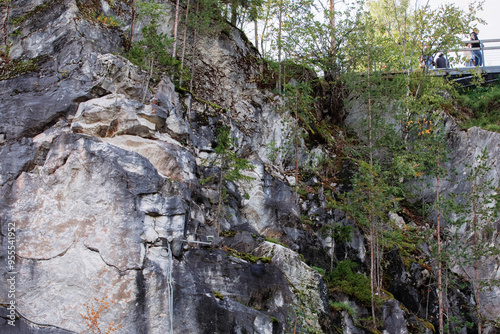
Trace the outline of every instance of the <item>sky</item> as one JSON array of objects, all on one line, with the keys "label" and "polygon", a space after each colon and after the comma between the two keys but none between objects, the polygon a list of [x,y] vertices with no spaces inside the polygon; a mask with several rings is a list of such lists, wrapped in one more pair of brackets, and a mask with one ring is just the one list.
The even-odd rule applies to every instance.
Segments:
[{"label": "sky", "polygon": [[[486,25],[482,24],[478,25],[479,32],[478,36],[480,40],[493,39],[500,39],[500,0],[484,0],[483,10],[478,13],[478,16],[486,21]],[[425,5],[429,1],[431,8],[436,9],[447,3],[455,5],[467,12],[469,4],[473,2],[472,0],[412,0],[413,5],[418,1],[418,5]],[[500,49],[498,50],[485,50],[485,66],[500,66]],[[248,36],[253,36],[253,23],[246,29],[244,29]],[[336,9],[342,11],[342,0],[334,0],[338,4]],[[500,42],[496,43],[485,43],[485,46],[496,46],[500,47]],[[462,36],[464,40],[468,38],[468,36]],[[324,3],[328,3],[328,0],[323,0]]]},{"label": "sky", "polygon": [[[478,25],[479,32],[478,36],[480,40],[491,39],[500,39],[500,0],[485,0],[483,6],[483,11],[479,12],[477,15],[486,21],[487,25]],[[454,4],[464,10],[468,10],[468,5],[473,1],[467,0],[430,0],[429,5],[430,3],[431,8],[438,8],[440,5],[448,3]],[[485,66],[500,66],[500,50],[485,50]],[[485,43],[485,46],[500,46],[500,42],[498,43]],[[424,0],[420,0],[421,4]]]}]

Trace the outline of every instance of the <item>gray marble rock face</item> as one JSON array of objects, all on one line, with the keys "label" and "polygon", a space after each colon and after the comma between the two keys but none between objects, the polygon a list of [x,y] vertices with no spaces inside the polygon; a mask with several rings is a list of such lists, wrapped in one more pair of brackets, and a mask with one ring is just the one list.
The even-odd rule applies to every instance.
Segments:
[{"label": "gray marble rock face", "polygon": [[[341,246],[301,224],[301,214],[309,215],[318,226],[333,222],[345,225],[355,225],[342,212],[329,208],[324,198],[311,196],[298,202],[294,192],[295,178],[285,172],[294,168],[294,156],[284,151],[272,151],[269,147],[288,147],[295,120],[286,112],[277,112],[282,99],[256,86],[255,77],[260,74],[259,56],[239,30],[232,28],[217,37],[199,37],[194,96],[178,93],[171,79],[165,76],[152,80],[145,89],[149,75],[120,55],[131,26],[132,9],[126,2],[90,1],[59,0],[51,1],[13,1],[11,17],[25,17],[18,26],[10,25],[11,59],[37,63],[36,70],[0,80],[0,246],[6,254],[8,247],[8,227],[15,224],[17,329],[6,324],[9,286],[0,283],[0,333],[81,333],[89,330],[83,318],[86,303],[105,298],[109,307],[99,315],[103,325],[113,322],[122,326],[118,333],[234,333],[291,333],[296,319],[300,330],[332,333],[335,324],[328,303],[328,290],[320,274],[304,263],[299,250],[309,262],[329,266],[330,254],[352,255],[366,265],[366,240],[360,229],[355,229],[353,241]],[[215,184],[205,179],[220,170],[211,164],[217,132],[223,123],[236,141],[234,150],[253,164],[249,182],[227,182],[227,200],[220,226],[237,233],[218,237],[215,228],[218,193]],[[493,147],[499,138],[476,129],[456,134],[455,162],[459,165],[467,164],[475,154],[466,147]],[[387,328],[406,329],[401,308],[397,302],[384,305],[383,314]],[[123,28],[111,29],[87,17],[86,5],[123,20]],[[498,311],[498,291],[485,296],[485,308],[493,317]],[[363,332],[345,311],[339,326],[354,334]],[[167,15],[160,29],[168,34],[172,29],[173,15]],[[301,143],[304,159],[312,160],[321,148],[312,153]],[[142,38],[140,29],[146,22],[138,19],[134,30],[136,40]],[[268,242],[264,237],[280,239],[290,247]],[[7,266],[1,266],[0,278],[7,278]],[[496,168],[497,152],[492,150],[491,163]],[[406,273],[398,266],[395,277]],[[320,185],[317,179],[309,180],[312,186]],[[415,279],[425,280],[420,272]]]},{"label": "gray marble rock face", "polygon": [[[228,228],[240,228],[244,231],[231,246],[249,254],[264,242],[259,233],[270,231],[282,233],[280,220],[290,222],[298,216],[290,188],[264,171],[265,144],[270,137],[281,143],[287,133],[273,103],[267,105],[268,93],[259,91],[254,84],[242,84],[257,72],[257,67],[241,68],[241,62],[257,55],[235,28],[229,37],[199,41],[200,52],[207,62],[205,71],[216,70],[220,77],[203,72],[195,85],[207,87],[199,96],[231,110],[219,116],[202,103],[177,93],[171,80],[165,77],[144,93],[148,74],[114,53],[123,47],[124,31],[106,28],[85,16],[81,2],[59,0],[45,8],[44,2],[26,1],[17,3],[12,15],[19,17],[37,11],[39,15],[27,17],[17,29],[10,56],[20,61],[35,59],[39,65],[37,70],[0,81],[0,135],[1,234],[7,236],[8,226],[16,225],[16,284],[17,328],[10,327],[2,316],[1,331],[32,333],[80,333],[89,330],[83,318],[87,303],[103,298],[111,304],[99,317],[104,326],[113,322],[122,326],[119,333],[178,333],[280,333],[289,331],[296,301],[313,317],[304,326],[321,330],[320,318],[327,318],[324,286],[318,274],[305,265],[291,249],[283,260],[275,253],[272,263],[250,262],[221,249],[201,248],[196,242],[207,242],[207,235],[213,235],[214,189],[200,184],[204,161],[214,153],[212,145],[221,121],[229,125],[238,147],[256,166],[249,184],[229,184],[231,196],[227,210],[233,214],[224,224]],[[130,6],[110,7],[104,1],[92,3],[110,15],[117,14],[129,25]],[[8,304],[8,286],[1,284],[0,289],[1,304]],[[1,237],[2,250],[8,248],[7,238]],[[172,27],[168,19],[162,28],[166,33]],[[1,278],[7,278],[7,268],[2,265]],[[308,293],[307,301],[299,301],[301,293]],[[250,192],[250,199],[243,199],[240,193]],[[308,275],[293,279],[295,271]],[[173,258],[168,257],[168,247],[172,248]],[[300,294],[289,280],[300,286]]]}]

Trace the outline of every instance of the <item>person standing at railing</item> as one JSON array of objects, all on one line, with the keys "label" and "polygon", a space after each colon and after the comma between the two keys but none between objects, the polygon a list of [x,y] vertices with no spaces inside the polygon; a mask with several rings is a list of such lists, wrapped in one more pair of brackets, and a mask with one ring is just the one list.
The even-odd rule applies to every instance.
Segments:
[{"label": "person standing at railing", "polygon": [[446,58],[445,58],[443,53],[440,53],[437,59],[436,60],[436,66],[438,69],[441,68],[447,68],[447,62]]},{"label": "person standing at railing", "polygon": [[[474,59],[470,50],[467,50],[463,52],[463,57],[465,64],[466,67],[469,67],[474,66]],[[471,44],[469,43],[464,46],[467,48],[471,48]]]},{"label": "person standing at railing", "polygon": [[480,42],[478,38],[479,29],[475,28],[474,28],[470,35],[471,43],[471,47],[473,48],[477,48],[477,50],[473,50],[472,53],[472,57],[474,61],[474,65],[477,66],[482,66],[482,54],[480,48]]}]

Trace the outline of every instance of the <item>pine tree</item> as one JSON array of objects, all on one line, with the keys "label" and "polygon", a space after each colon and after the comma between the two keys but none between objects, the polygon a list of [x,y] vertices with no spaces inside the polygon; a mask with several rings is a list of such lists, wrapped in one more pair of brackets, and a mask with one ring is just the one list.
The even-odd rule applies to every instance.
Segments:
[{"label": "pine tree", "polygon": [[224,217],[224,203],[226,202],[228,194],[227,193],[226,182],[247,182],[253,180],[254,178],[244,174],[244,172],[253,170],[254,166],[247,160],[238,156],[236,152],[236,144],[235,139],[231,137],[231,133],[229,128],[223,126],[218,131],[218,135],[216,139],[216,146],[214,149],[215,154],[212,159],[208,160],[209,164],[217,169],[217,175],[213,175],[203,181],[203,183],[207,183],[213,180],[216,180],[216,187],[218,195],[218,200],[215,216],[215,226],[217,233],[221,233],[221,221]]}]

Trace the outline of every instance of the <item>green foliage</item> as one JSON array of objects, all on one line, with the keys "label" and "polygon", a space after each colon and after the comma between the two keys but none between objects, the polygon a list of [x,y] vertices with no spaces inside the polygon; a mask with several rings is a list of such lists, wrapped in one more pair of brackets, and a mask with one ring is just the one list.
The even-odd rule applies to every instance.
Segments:
[{"label": "green foliage", "polygon": [[324,276],[326,272],[325,273],[325,269],[319,267],[311,266],[311,268],[317,271],[323,276]]},{"label": "green foliage", "polygon": [[217,179],[217,190],[219,194],[216,216],[216,228],[220,233],[220,219],[224,217],[223,206],[228,198],[226,184],[228,182],[248,182],[255,179],[243,173],[254,169],[254,167],[249,161],[243,158],[239,157],[236,151],[236,139],[231,137],[230,129],[225,126],[218,129],[218,134],[216,140],[215,154],[212,158],[206,161],[213,167],[217,167],[218,171],[217,174],[212,175],[203,181],[204,185]]},{"label": "green foliage", "polygon": [[335,270],[329,273],[326,277],[326,281],[330,291],[339,291],[353,297],[366,306],[371,305],[371,300],[370,279],[363,274],[354,271],[358,265],[350,260],[345,260],[340,262],[339,262]]},{"label": "green foliage", "polygon": [[224,126],[220,128],[216,141],[217,145],[214,149],[223,171],[222,172],[222,179],[225,181],[229,181],[233,182],[238,181],[249,181],[254,180],[254,178],[243,174],[244,171],[251,171],[255,168],[248,160],[239,157],[235,151],[236,147],[236,139],[231,137],[229,128]]},{"label": "green foliage", "polygon": [[[313,225],[314,224],[310,217],[305,215],[301,215],[301,221],[306,224],[311,225]],[[302,196],[302,193],[299,188],[299,192]]]},{"label": "green foliage", "polygon": [[226,2],[226,4],[222,9],[227,20],[228,20],[234,25],[242,25],[245,19],[251,20],[251,21],[255,20],[258,15],[258,9],[262,4],[263,0],[230,0]]},{"label": "green foliage", "polygon": [[118,21],[115,17],[109,16],[111,17],[106,16],[103,14],[102,14],[97,17],[97,21],[98,21],[109,27],[113,28],[117,28],[123,25],[122,23]]},{"label": "green foliage", "polygon": [[220,9],[221,2],[217,0],[201,0],[197,2],[198,10],[191,10],[188,17],[188,27],[204,35],[215,36],[219,35],[225,28],[226,30],[227,24],[222,20],[221,13],[221,7]]},{"label": "green foliage", "polygon": [[[473,322],[465,321],[460,321],[460,319],[456,316],[450,315],[447,319],[446,323],[444,325],[444,331],[448,333],[461,333],[464,327],[470,329],[474,328],[474,324]],[[463,312],[461,316],[464,316]]]},{"label": "green foliage", "polygon": [[220,293],[216,291],[213,291],[213,294],[215,298],[222,300],[224,299],[224,296]]},{"label": "green foliage", "polygon": [[358,161],[359,169],[358,173],[353,177],[353,191],[340,196],[341,202],[337,203],[338,207],[348,213],[348,215],[354,219],[359,226],[363,228],[369,226],[372,220],[387,221],[386,214],[389,208],[393,206],[394,198],[392,195],[393,188],[385,182],[384,175],[381,170],[381,167],[377,164],[370,166],[368,162]]},{"label": "green foliage", "polygon": [[279,241],[278,239],[270,237],[266,237],[265,239],[266,241],[280,245],[284,247],[288,247],[286,245],[280,242]]},{"label": "green foliage", "polygon": [[266,158],[270,160],[271,162],[272,163],[276,165],[279,154],[279,152],[281,148],[277,145],[276,141],[269,142],[271,143],[266,144]]},{"label": "green foliage", "polygon": [[[494,241],[489,240],[494,233],[494,229],[495,223],[498,218],[497,198],[497,194],[500,189],[499,183],[493,183],[494,179],[486,179],[487,175],[491,168],[489,156],[487,149],[485,147],[477,157],[473,165],[469,166],[469,173],[466,180],[471,187],[471,191],[463,194],[459,194],[456,198],[452,198],[453,203],[449,203],[450,209],[447,216],[458,217],[447,221],[454,226],[456,232],[463,228],[464,224],[468,224],[468,230],[473,233],[473,240],[468,240],[468,235],[463,236],[458,232],[450,236],[456,239],[450,243],[447,249],[451,254],[454,263],[458,263],[463,268],[474,266],[478,266],[479,262],[486,256],[495,256],[500,254],[500,251],[497,249]],[[485,280],[480,282],[475,282],[477,290],[481,290],[491,284]],[[475,277],[470,272],[468,277]],[[495,285],[499,282],[492,282]]]},{"label": "green foliage", "polygon": [[401,229],[395,228],[391,230],[383,230],[381,242],[383,247],[387,250],[398,248],[400,251],[404,259],[411,257],[417,250],[422,241],[422,237],[420,235],[422,232],[413,227],[409,227],[406,229]]},{"label": "green foliage", "polygon": [[474,89],[467,90],[462,94],[457,96],[457,100],[461,106],[471,110],[471,113],[466,116],[471,116],[470,119],[466,119],[462,126],[466,128],[477,126],[490,131],[500,132],[500,85],[496,85],[494,86],[478,87]]},{"label": "green foliage", "polygon": [[356,309],[352,307],[349,303],[350,302],[332,302],[331,300],[330,304],[330,308],[338,312],[341,311],[347,311],[351,318],[355,319],[357,315]]},{"label": "green foliage", "polygon": [[[55,3],[60,2],[60,0],[58,1],[47,1],[37,6],[33,9],[21,16],[12,16],[10,20],[13,25],[20,25],[27,20],[42,14],[41,13],[43,12],[50,9]],[[8,2],[12,2],[10,1],[5,1]]]},{"label": "green foliage", "polygon": [[344,225],[338,224],[334,226],[333,227],[332,231],[333,235],[333,238],[337,241],[341,243],[345,243],[353,241],[352,240],[352,234],[354,230],[354,227],[348,225]]},{"label": "green foliage", "polygon": [[262,262],[263,263],[270,263],[272,258],[268,257],[257,257],[247,253],[239,252],[235,250],[224,245],[223,244],[222,249],[225,251],[230,253],[234,256],[236,257],[252,263]]},{"label": "green foliage", "polygon": [[309,325],[310,321],[313,320],[313,316],[311,314],[307,309],[306,305],[304,302],[304,297],[302,293],[298,292],[299,302],[291,305],[293,310],[294,311],[290,311],[287,318],[286,331],[288,333],[298,333],[319,334],[321,333]]},{"label": "green foliage", "polygon": [[21,59],[10,60],[5,64],[3,68],[0,72],[0,80],[5,80],[13,78],[26,73],[39,71],[42,63],[46,61],[49,57],[45,56],[40,56],[33,59],[27,60],[19,60]]},{"label": "green foliage", "polygon": [[153,72],[160,72],[170,74],[176,73],[180,71],[180,62],[175,58],[170,55],[169,51],[174,41],[164,33],[159,32],[160,22],[167,17],[166,4],[161,4],[149,2],[138,2],[139,16],[149,19],[149,23],[141,29],[143,39],[133,44],[130,49],[125,55],[132,63],[143,69]]},{"label": "green foliage", "polygon": [[225,237],[233,237],[239,232],[235,231],[222,231],[220,234],[220,236]]},{"label": "green foliage", "polygon": [[[386,0],[378,0],[370,2],[366,23],[371,29],[367,37],[367,43],[375,45],[380,49],[376,57],[375,61],[383,63],[388,70],[408,70],[412,68],[418,68],[418,56],[423,55],[434,55],[438,52],[448,52],[455,49],[462,44],[460,37],[469,33],[476,22],[484,22],[476,16],[481,7],[477,4],[470,6],[467,12],[451,4],[440,5],[437,9],[431,7],[429,3],[418,4],[414,6],[407,0],[396,1]],[[450,62],[459,61],[456,57]]]},{"label": "green foliage", "polygon": [[[297,82],[293,84],[286,84],[284,93],[285,103],[285,107],[292,115],[293,113],[297,122],[307,131],[311,133],[315,133],[311,126],[312,120],[312,113],[314,110],[314,104],[316,103],[316,99],[313,95],[312,87],[310,83],[302,81],[303,82]],[[306,136],[306,133],[302,133],[296,129],[295,138],[302,138]]]}]

